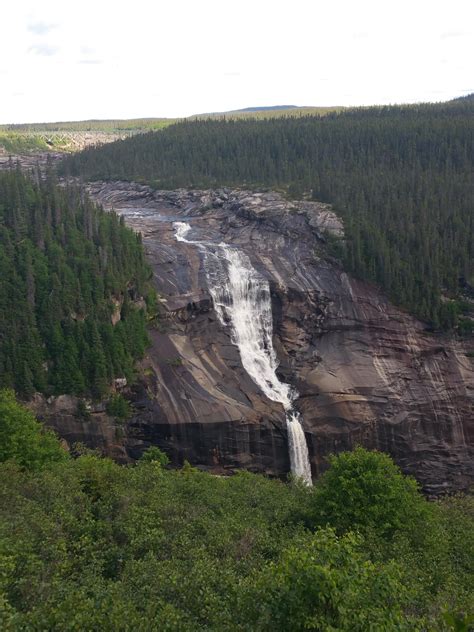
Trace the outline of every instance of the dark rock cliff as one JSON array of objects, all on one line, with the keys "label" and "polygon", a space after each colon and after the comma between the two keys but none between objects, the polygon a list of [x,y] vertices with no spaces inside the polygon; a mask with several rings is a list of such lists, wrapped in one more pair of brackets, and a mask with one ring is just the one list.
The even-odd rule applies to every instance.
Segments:
[{"label": "dark rock cliff", "polygon": [[[279,375],[298,389],[300,396],[296,403],[303,417],[314,477],[326,467],[326,455],[360,444],[389,452],[405,472],[415,475],[429,494],[465,488],[473,481],[474,385],[474,363],[465,343],[427,332],[423,324],[388,302],[376,288],[349,277],[327,253],[323,242],[326,231],[342,234],[342,224],[326,205],[308,202],[290,203],[274,193],[253,193],[233,190],[154,192],[145,187],[123,183],[92,184],[89,191],[102,204],[123,214],[130,226],[141,231],[160,295],[162,316],[160,330],[151,331],[152,345],[142,365],[142,378],[133,392],[136,413],[124,429],[122,445],[129,458],[136,458],[152,443],[164,448],[176,464],[185,460],[218,471],[242,467],[280,477],[290,470],[283,411],[279,405],[264,398],[242,367],[238,351],[213,311],[199,250],[193,245],[175,242],[172,221],[189,221],[197,238],[232,244],[245,251],[256,268],[269,279],[272,292],[275,346],[280,362]],[[115,443],[109,452],[118,452]]]}]

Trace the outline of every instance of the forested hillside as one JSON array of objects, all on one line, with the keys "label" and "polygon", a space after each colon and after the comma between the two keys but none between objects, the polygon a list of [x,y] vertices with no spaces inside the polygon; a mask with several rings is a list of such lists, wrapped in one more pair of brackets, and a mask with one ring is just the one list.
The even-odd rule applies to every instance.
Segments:
[{"label": "forested hillside", "polygon": [[62,167],[64,173],[88,179],[130,179],[146,181],[159,188],[229,185],[286,188],[292,196],[310,194],[316,199],[332,203],[345,220],[347,240],[341,251],[349,271],[362,278],[378,283],[396,303],[406,307],[436,328],[457,328],[463,334],[473,331],[473,322],[468,315],[472,307],[474,281],[473,146],[473,103],[468,100],[446,104],[355,109],[322,117],[282,118],[271,120],[225,120],[187,121],[173,125],[161,132],[142,135],[95,149],[89,149],[66,160]]},{"label": "forested hillside", "polygon": [[[36,390],[48,394],[69,393],[99,397],[105,394],[113,377],[132,377],[134,360],[142,355],[147,341],[145,311],[134,306],[134,299],[143,295],[153,299],[148,282],[150,272],[145,262],[140,238],[125,226],[117,215],[99,210],[79,189],[57,187],[51,174],[45,181],[29,178],[15,168],[0,174],[0,387],[11,387],[27,398]],[[113,312],[120,320],[114,327],[111,320]]]}]

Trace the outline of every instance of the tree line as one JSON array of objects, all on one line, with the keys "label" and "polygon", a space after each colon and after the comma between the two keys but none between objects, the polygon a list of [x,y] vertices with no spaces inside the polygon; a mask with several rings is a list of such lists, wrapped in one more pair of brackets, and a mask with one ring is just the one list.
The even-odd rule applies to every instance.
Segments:
[{"label": "tree line", "polygon": [[362,108],[319,116],[285,117],[269,120],[210,120],[182,121],[158,133],[145,134],[97,148],[90,148],[67,159],[61,166],[62,172],[88,179],[123,179],[144,181],[157,188],[234,186],[279,188],[296,197],[307,196],[332,204],[345,221],[346,240],[338,249],[348,270],[354,275],[380,285],[393,301],[407,308],[435,328],[453,329],[468,335],[474,328],[470,316],[474,294],[474,226],[472,173],[473,167],[473,101],[466,99],[443,104]]}]

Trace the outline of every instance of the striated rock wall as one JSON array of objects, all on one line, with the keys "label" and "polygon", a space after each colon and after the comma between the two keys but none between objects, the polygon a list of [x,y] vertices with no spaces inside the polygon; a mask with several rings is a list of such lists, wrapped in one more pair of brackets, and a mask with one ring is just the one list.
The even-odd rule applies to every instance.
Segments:
[{"label": "striated rock wall", "polygon": [[280,361],[280,375],[299,390],[297,405],[303,416],[314,476],[326,467],[326,455],[360,444],[389,452],[406,472],[416,476],[429,494],[465,488],[473,481],[474,371],[472,344],[429,333],[419,321],[389,303],[375,287],[349,277],[325,251],[324,233],[344,234],[341,223],[328,206],[314,202],[290,203],[277,194],[228,190],[155,192],[146,187],[128,183],[90,184],[90,192],[101,203],[123,214],[128,224],[141,232],[161,299],[161,330],[152,330],[152,345],[142,365],[142,378],[133,393],[137,413],[125,429],[124,446],[129,458],[137,458],[148,445],[155,444],[165,449],[176,464],[185,460],[217,471],[241,467],[282,476],[289,470],[283,410],[260,393],[241,365],[239,354],[213,312],[199,250],[193,245],[175,242],[172,221],[189,221],[193,230],[193,239],[223,241],[245,250],[255,267],[271,281],[275,345]]},{"label": "striated rock wall", "polygon": [[54,396],[47,398],[38,393],[27,405],[38,418],[46,423],[55,430],[62,439],[67,450],[74,450],[77,444],[83,444],[87,447],[95,449],[109,456],[119,462],[126,463],[129,458],[124,446],[124,434],[122,426],[105,412],[105,404],[86,404],[87,415],[78,414],[78,397],[67,395]]}]

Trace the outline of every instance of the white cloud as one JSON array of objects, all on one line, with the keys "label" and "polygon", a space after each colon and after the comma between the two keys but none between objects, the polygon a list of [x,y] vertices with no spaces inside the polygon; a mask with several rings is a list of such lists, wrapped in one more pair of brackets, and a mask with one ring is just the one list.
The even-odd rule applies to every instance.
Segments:
[{"label": "white cloud", "polygon": [[59,51],[59,48],[55,46],[52,46],[46,43],[37,43],[29,47],[28,52],[36,55],[48,57],[56,55]]},{"label": "white cloud", "polygon": [[47,23],[40,21],[32,21],[27,25],[28,30],[37,35],[44,35],[48,33],[55,28],[57,25],[53,23]]},{"label": "white cloud", "polygon": [[274,0],[175,0],[171,2],[88,0],[76,4],[55,0],[24,0],[4,6],[6,28],[0,40],[0,73],[2,77],[0,123],[29,121],[152,116],[183,116],[197,112],[228,110],[240,107],[292,103],[307,105],[361,104],[448,99],[461,93],[471,79],[471,45],[474,10],[470,0],[452,0],[449,4],[435,0],[402,0],[390,4],[376,0],[337,0],[295,0],[291,3]]}]

